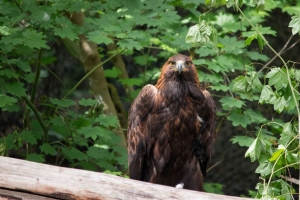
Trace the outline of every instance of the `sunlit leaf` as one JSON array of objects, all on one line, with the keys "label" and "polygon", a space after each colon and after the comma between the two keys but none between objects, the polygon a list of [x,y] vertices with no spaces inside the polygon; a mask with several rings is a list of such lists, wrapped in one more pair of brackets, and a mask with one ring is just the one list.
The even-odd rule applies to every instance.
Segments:
[{"label": "sunlit leaf", "polygon": [[284,149],[279,149],[277,150],[273,153],[271,159],[270,157],[269,161],[273,161],[277,160],[280,155],[284,152]]},{"label": "sunlit leaf", "polygon": [[261,141],[257,138],[256,138],[248,149],[245,154],[245,157],[248,157],[249,156],[251,160],[251,162],[255,162],[254,161],[259,159],[261,151],[261,146],[262,148]]},{"label": "sunlit leaf", "polygon": [[288,27],[292,27],[292,33],[293,35],[297,34],[300,30],[300,15],[296,16],[292,16],[292,20],[290,22]]},{"label": "sunlit leaf", "polygon": [[258,0],[257,5],[255,9],[258,14],[259,11],[263,11],[265,6],[265,0]]},{"label": "sunlit leaf", "polygon": [[259,103],[268,103],[273,95],[273,91],[271,87],[268,85],[264,85],[260,96]]}]

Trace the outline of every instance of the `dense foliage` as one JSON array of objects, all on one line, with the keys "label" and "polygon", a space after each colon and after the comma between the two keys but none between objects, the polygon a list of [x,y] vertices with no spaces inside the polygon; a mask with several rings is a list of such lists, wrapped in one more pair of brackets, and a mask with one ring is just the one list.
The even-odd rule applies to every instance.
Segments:
[{"label": "dense foliage", "polygon": [[[254,173],[259,173],[262,180],[258,180],[256,198],[292,199],[292,194],[296,192],[288,180],[290,168],[299,169],[299,124],[300,118],[299,103],[300,97],[299,90],[300,76],[299,63],[286,59],[282,54],[294,47],[300,40],[289,46],[292,37],[299,37],[300,23],[300,4],[296,1],[282,1],[210,0],[124,1],[52,0],[44,1],[22,0],[9,1],[5,0],[0,2],[0,79],[1,86],[0,97],[1,114],[21,113],[21,124],[12,123],[11,129],[1,130],[0,155],[12,156],[33,161],[74,167],[111,173],[125,172],[127,165],[126,146],[123,142],[126,124],[121,122],[126,116],[116,101],[130,102],[145,84],[157,80],[160,67],[165,60],[176,53],[190,54],[193,58],[203,85],[211,90],[218,105],[218,132],[222,127],[222,121],[229,120],[234,126],[242,128],[246,134],[237,136],[232,133],[232,142],[248,148],[245,156],[260,164]],[[85,57],[84,44],[95,44],[99,62],[90,69],[85,68],[87,75],[81,74],[82,79],[76,83],[66,85],[65,82],[73,78],[71,73],[60,77],[50,70],[49,66],[55,64],[58,56],[54,45],[62,43],[71,55],[85,66],[90,57]],[[289,24],[285,29],[291,36],[279,53],[275,51],[268,40],[269,36],[276,38],[278,33],[266,24],[270,11],[277,9],[290,15]],[[90,75],[97,70],[102,71],[106,79],[99,79],[99,85],[106,85],[109,79],[126,90],[123,96],[114,95],[111,88],[106,87],[112,98],[105,99],[104,94],[95,92],[91,85],[91,92],[95,99],[75,94],[80,84],[90,77],[90,85],[94,80]],[[62,96],[47,96],[45,92],[38,90],[49,75],[60,81]],[[120,55],[131,58],[132,68],[126,67],[113,59]],[[217,184],[206,185],[206,189],[220,192],[221,186]],[[113,101],[115,113],[107,112],[106,101]],[[270,65],[276,58],[280,58],[281,64],[277,66]],[[265,49],[271,49],[272,53],[265,54]],[[283,115],[275,115],[271,113],[280,113]],[[106,69],[101,68],[105,63]]]}]

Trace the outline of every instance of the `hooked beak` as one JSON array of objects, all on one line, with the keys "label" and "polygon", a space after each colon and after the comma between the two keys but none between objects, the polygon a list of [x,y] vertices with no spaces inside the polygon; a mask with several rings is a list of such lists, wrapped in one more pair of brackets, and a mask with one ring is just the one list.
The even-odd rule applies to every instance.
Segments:
[{"label": "hooked beak", "polygon": [[179,74],[183,71],[187,70],[185,67],[184,61],[180,60],[179,59],[176,63],[176,68],[179,73]]}]

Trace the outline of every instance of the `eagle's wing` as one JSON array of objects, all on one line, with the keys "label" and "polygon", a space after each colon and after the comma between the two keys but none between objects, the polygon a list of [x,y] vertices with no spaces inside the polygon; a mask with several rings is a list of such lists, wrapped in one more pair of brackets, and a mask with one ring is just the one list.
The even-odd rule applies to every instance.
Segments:
[{"label": "eagle's wing", "polygon": [[129,111],[128,122],[128,130],[127,134],[128,142],[128,154],[129,176],[130,178],[138,180],[142,180],[144,157],[146,153],[150,151],[151,145],[151,137],[148,125],[147,124],[147,120],[149,120],[149,114],[150,116],[154,105],[154,101],[157,93],[157,88],[152,85],[146,85],[140,92],[134,102],[133,102]]},{"label": "eagle's wing", "polygon": [[203,175],[205,176],[206,174],[207,165],[210,159],[212,151],[213,144],[215,139],[216,133],[215,127],[216,123],[216,106],[212,97],[210,93],[206,90],[202,90],[202,92],[205,97],[205,106],[200,109],[202,110],[198,110],[198,115],[203,117],[202,118],[202,124],[200,130],[199,136],[195,141],[193,147],[194,151],[198,157]]}]

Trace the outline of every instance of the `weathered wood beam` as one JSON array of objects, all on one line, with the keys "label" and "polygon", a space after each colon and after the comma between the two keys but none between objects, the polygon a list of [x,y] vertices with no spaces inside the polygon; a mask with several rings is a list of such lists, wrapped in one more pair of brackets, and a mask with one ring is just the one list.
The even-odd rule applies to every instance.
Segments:
[{"label": "weathered wood beam", "polygon": [[18,190],[55,198],[64,199],[110,199],[139,199],[143,200],[148,199],[156,199],[171,200],[182,199],[229,200],[241,200],[247,198],[242,198],[229,196],[212,194],[181,189],[138,181],[116,176],[100,173],[76,169],[60,167],[37,163],[5,157],[0,157],[0,187],[14,190]]},{"label": "weathered wood beam", "polygon": [[51,198],[38,195],[32,194],[21,192],[11,190],[1,189],[0,190],[0,200],[56,200],[55,198]]}]

